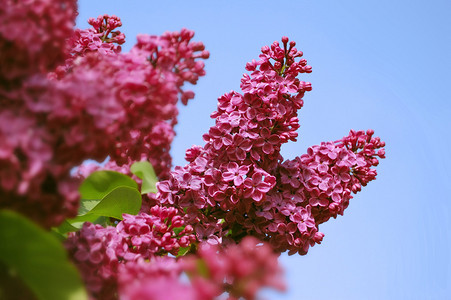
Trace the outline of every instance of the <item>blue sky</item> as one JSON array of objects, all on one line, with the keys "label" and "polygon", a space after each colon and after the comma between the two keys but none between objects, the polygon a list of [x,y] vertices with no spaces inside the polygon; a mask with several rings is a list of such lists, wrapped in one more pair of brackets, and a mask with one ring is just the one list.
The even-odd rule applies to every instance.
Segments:
[{"label": "blue sky", "polygon": [[373,129],[386,143],[387,158],[378,166],[378,178],[355,196],[344,216],[328,222],[320,227],[325,236],[323,243],[312,248],[306,256],[281,256],[289,289],[285,294],[269,292],[263,295],[270,299],[304,299],[308,300],[343,299],[448,299],[451,294],[451,231],[450,176],[451,162],[448,152],[451,147],[450,137],[451,93],[449,89],[451,64],[451,2],[435,0],[425,1],[384,0],[350,1],[172,1],[168,3],[148,1],[84,1],[80,2],[79,28],[87,28],[86,18],[106,13],[119,15],[123,22],[122,31],[127,35],[126,51],[132,46],[138,33],[160,34],[185,27],[196,31],[196,40],[204,42],[212,57],[206,62],[207,75],[195,86],[196,98],[186,107],[181,107],[176,139],[172,151],[175,165],[184,165],[184,151],[194,144],[203,145],[202,136],[214,122],[208,117],[216,107],[216,98],[231,90],[238,90],[246,62],[258,57],[261,46],[270,44],[285,35],[296,42],[314,71],[301,79],[312,82],[313,90],[304,97],[305,105],[300,114],[299,142],[284,145],[282,153],[287,159],[303,154],[310,145],[343,137],[352,129]]}]

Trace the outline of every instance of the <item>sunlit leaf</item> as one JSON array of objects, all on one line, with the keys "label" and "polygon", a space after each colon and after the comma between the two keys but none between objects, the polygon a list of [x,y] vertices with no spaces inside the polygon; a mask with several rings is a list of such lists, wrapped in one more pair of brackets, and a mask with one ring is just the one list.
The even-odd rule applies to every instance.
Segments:
[{"label": "sunlit leaf", "polygon": [[76,231],[79,229],[77,228],[76,228],[72,225],[66,220],[65,220],[60,226],[56,228],[52,228],[53,232],[54,232],[64,237],[64,233],[65,234],[68,232]]},{"label": "sunlit leaf", "polygon": [[[118,172],[105,170],[103,171],[97,171],[93,173],[84,180],[79,189],[80,194],[82,200],[100,200],[114,189],[118,187],[125,186],[133,188],[138,189],[138,185],[133,179],[128,176]],[[81,209],[85,209],[84,205]]]},{"label": "sunlit leaf", "polygon": [[92,201],[89,201],[89,205],[86,206],[89,210],[73,219],[67,220],[73,227],[80,228],[84,222],[88,221],[94,223],[100,217],[105,217],[118,219],[122,219],[122,213],[138,215],[142,202],[142,196],[136,188],[130,187],[122,186],[114,189],[106,195],[94,206]]},{"label": "sunlit leaf", "polygon": [[132,165],[130,169],[132,173],[142,180],[141,192],[142,194],[153,193],[157,193],[156,184],[158,181],[158,179],[152,166],[148,161],[140,161],[142,162],[137,162]]},{"label": "sunlit leaf", "polygon": [[93,214],[98,216],[113,217],[111,218],[122,219],[122,213],[133,214],[137,214],[141,207],[142,197],[136,188],[126,187],[118,187],[105,196],[96,206],[89,211],[89,214]]}]

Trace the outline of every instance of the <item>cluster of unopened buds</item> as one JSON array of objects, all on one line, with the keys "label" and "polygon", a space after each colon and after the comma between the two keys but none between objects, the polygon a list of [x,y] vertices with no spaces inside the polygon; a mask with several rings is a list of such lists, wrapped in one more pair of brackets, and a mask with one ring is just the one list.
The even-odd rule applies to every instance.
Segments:
[{"label": "cluster of unopened buds", "polygon": [[[145,160],[151,163],[158,177],[157,192],[143,195],[143,205],[138,215],[123,214],[123,220],[111,220],[106,227],[86,222],[80,230],[69,234],[64,246],[80,272],[92,299],[214,299],[226,291],[231,299],[254,299],[263,287],[284,289],[276,257],[282,252],[306,254],[311,246],[321,243],[324,236],[319,230],[319,225],[343,213],[355,193],[375,178],[379,159],[385,157],[384,144],[372,131],[352,131],[343,139],[310,147],[307,153],[287,161],[279,154],[283,144],[297,139],[299,126],[298,111],[303,105],[303,95],[312,89],[310,83],[298,79],[299,75],[313,71],[293,41],[286,38],[262,48],[258,59],[248,63],[240,84],[241,92],[231,92],[219,97],[217,110],[210,115],[216,122],[204,135],[205,146],[194,146],[186,151],[187,166],[171,168],[170,148],[178,113],[176,105],[179,100],[185,105],[195,94],[184,87],[185,83],[195,84],[205,74],[203,60],[210,56],[202,43],[191,41],[195,33],[186,29],[157,36],[139,35],[135,46],[127,53],[120,52],[126,36],[117,29],[123,24],[118,17],[105,15],[89,19],[90,29],[73,29],[76,12],[76,1],[29,0],[25,1],[7,1],[8,5],[0,7],[0,122],[0,207],[19,211],[46,228],[59,225],[64,219],[76,216],[79,203],[78,188],[80,180],[99,169],[108,169],[131,175],[130,165]],[[80,165],[87,159],[103,161],[108,158],[104,165]],[[17,15],[28,15],[26,27]]]}]

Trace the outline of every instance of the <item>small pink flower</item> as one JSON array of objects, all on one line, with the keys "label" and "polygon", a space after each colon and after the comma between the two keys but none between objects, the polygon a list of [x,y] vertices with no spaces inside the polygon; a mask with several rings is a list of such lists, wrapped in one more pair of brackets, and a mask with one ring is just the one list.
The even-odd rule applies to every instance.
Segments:
[{"label": "small pink flower", "polygon": [[249,171],[249,166],[245,165],[240,166],[235,162],[229,162],[227,166],[227,171],[222,174],[222,178],[226,181],[232,181],[232,179],[234,183],[237,187],[242,185],[244,181],[244,177]]},{"label": "small pink flower", "polygon": [[245,189],[244,196],[252,199],[258,202],[262,200],[263,196],[272,188],[271,184],[267,182],[263,179],[264,174],[260,172],[255,172],[252,176],[251,178],[246,178],[243,185],[244,185]]}]

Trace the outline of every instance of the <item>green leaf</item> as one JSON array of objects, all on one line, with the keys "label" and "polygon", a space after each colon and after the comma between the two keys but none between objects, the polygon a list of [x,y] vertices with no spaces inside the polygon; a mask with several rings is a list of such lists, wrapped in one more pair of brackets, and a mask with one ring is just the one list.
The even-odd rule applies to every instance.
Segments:
[{"label": "green leaf", "polygon": [[[93,173],[84,180],[79,189],[80,194],[83,201],[88,200],[98,200],[104,197],[116,188],[121,186],[125,186],[133,188],[138,189],[137,183],[130,177],[118,172],[112,171],[107,171],[97,171]],[[83,202],[82,210],[85,209],[89,210],[89,206],[87,208]],[[92,204],[93,208],[96,204]]]},{"label": "green leaf", "polygon": [[141,192],[142,194],[153,193],[157,193],[156,184],[158,181],[158,179],[152,166],[148,161],[140,161],[142,162],[137,162],[132,165],[130,169],[132,173],[142,180]]},{"label": "green leaf", "polygon": [[0,270],[0,272],[7,272],[10,274],[15,274],[28,286],[38,299],[47,300],[57,300],[61,299],[76,300],[83,300],[88,299],[86,291],[83,286],[81,278],[75,267],[69,262],[66,251],[56,237],[49,232],[42,229],[24,217],[14,212],[3,210],[0,213],[0,261],[7,266],[8,270]]},{"label": "green leaf", "polygon": [[179,248],[179,250],[177,254],[177,257],[184,256],[190,249],[190,247],[183,247]]},{"label": "green leaf", "polygon": [[95,224],[99,224],[105,227],[107,224],[107,219],[104,217],[100,217],[96,215],[91,214],[80,216],[79,216],[73,219],[68,219],[67,221],[76,229],[70,231],[77,231],[82,228],[82,227],[85,222],[89,222]]},{"label": "green leaf", "polygon": [[58,227],[53,227],[51,232],[61,240],[64,240],[66,237],[66,233],[74,231],[76,231],[79,229],[72,225],[66,220],[64,220],[62,224]]},{"label": "green leaf", "polygon": [[84,180],[79,189],[81,196],[80,206],[77,218],[67,220],[68,226],[65,223],[54,231],[64,234],[70,231],[75,231],[82,227],[84,222],[98,223],[105,225],[108,217],[122,219],[122,213],[137,214],[140,210],[142,198],[138,190],[138,184],[130,177],[118,172],[112,171],[96,171]]},{"label": "green leaf", "polygon": [[94,205],[95,201],[87,201],[86,207],[87,211],[73,219],[69,219],[68,222],[75,227],[80,228],[85,221],[94,222],[100,217],[109,217],[117,219],[122,219],[122,214],[126,213],[129,214],[138,214],[142,203],[142,197],[136,188],[132,187],[122,186],[114,189]]},{"label": "green leaf", "polygon": [[136,188],[126,187],[124,186],[116,188],[107,195],[93,208],[88,213],[100,216],[110,217],[118,219],[122,219],[122,213],[133,214],[138,214],[141,207],[142,197]]}]

